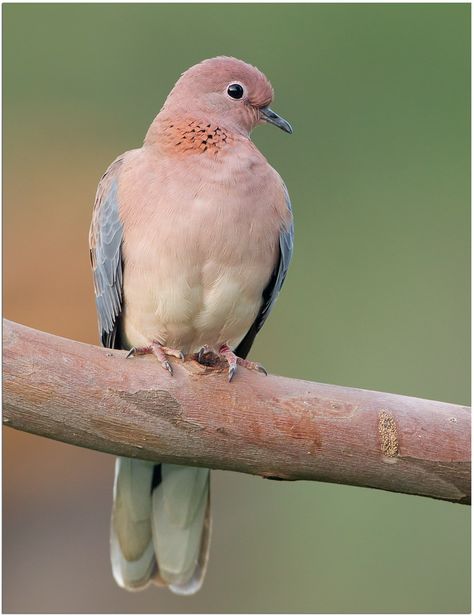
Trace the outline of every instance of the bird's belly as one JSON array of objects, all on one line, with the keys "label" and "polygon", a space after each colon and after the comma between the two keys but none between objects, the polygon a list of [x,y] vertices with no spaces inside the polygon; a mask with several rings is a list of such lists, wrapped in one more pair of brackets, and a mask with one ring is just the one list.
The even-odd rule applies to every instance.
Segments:
[{"label": "bird's belly", "polygon": [[261,269],[250,263],[244,269],[241,264],[234,267],[226,267],[223,272],[221,267],[208,262],[201,268],[190,266],[187,271],[179,270],[173,276],[171,263],[168,268],[162,260],[161,265],[148,272],[144,270],[128,278],[125,270],[124,291],[123,336],[127,345],[137,347],[147,346],[154,340],[166,346],[182,350],[186,355],[197,351],[205,344],[217,350],[225,342],[234,349],[249,330],[257,315],[262,301],[262,292],[271,272],[262,274]]}]

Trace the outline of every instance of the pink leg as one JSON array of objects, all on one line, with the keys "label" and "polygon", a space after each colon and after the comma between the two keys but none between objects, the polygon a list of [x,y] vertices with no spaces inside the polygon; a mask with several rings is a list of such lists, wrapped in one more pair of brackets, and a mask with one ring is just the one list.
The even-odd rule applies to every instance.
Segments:
[{"label": "pink leg", "polygon": [[153,341],[150,346],[136,348],[132,347],[126,357],[127,358],[137,356],[137,355],[152,354],[160,361],[162,366],[172,375],[173,373],[172,367],[166,356],[174,356],[184,361],[184,355],[182,351],[170,348],[162,345],[158,341]]},{"label": "pink leg", "polygon": [[230,383],[237,369],[238,365],[250,370],[254,370],[262,373],[267,375],[267,371],[265,369],[261,364],[244,359],[237,356],[235,354],[226,343],[219,348],[219,353],[227,362],[229,366],[228,375],[228,379]]}]

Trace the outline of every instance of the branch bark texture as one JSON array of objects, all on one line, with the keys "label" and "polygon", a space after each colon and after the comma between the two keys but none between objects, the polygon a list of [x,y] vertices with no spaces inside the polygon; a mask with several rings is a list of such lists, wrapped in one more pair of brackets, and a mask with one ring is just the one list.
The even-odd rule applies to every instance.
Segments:
[{"label": "branch bark texture", "polygon": [[470,408],[462,406],[398,395],[315,383],[240,370],[232,383],[228,384],[224,367],[204,367],[191,360],[173,362],[174,376],[170,376],[151,355],[124,360],[126,353],[75,342],[4,320],[4,424],[14,428],[77,445],[117,455],[251,473],[269,478],[314,480],[355,485],[426,496],[462,503],[470,503]]}]

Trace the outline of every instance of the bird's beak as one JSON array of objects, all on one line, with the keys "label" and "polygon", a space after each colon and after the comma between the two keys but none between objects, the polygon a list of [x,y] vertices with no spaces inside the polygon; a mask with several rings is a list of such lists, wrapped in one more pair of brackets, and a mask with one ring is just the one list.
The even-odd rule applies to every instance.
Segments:
[{"label": "bird's beak", "polygon": [[273,124],[289,134],[293,132],[291,125],[284,119],[280,116],[274,112],[268,107],[261,107],[260,110],[260,116],[263,121],[268,123]]}]

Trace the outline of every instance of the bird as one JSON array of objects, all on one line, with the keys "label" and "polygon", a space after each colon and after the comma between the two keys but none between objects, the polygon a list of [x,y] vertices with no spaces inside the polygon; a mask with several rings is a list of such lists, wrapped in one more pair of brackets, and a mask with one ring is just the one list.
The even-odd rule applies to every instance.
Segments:
[{"label": "bird", "polygon": [[[99,182],[93,209],[89,240],[100,340],[104,347],[127,350],[129,358],[151,353],[171,376],[179,363],[169,357],[202,361],[210,357],[222,361],[228,368],[229,387],[237,386],[234,378],[238,367],[267,374],[261,364],[246,359],[254,340],[269,315],[285,279],[293,250],[294,233],[292,207],[285,183],[250,139],[250,133],[258,124],[270,124],[292,134],[292,126],[270,108],[275,93],[267,77],[258,68],[234,57],[220,56],[200,62],[183,72],[147,131],[143,146],[120,155],[109,167]],[[126,590],[141,590],[151,582],[184,596],[197,592],[202,585],[208,560],[211,525],[209,469],[119,457],[116,461],[110,539],[112,570],[116,583]]]}]

